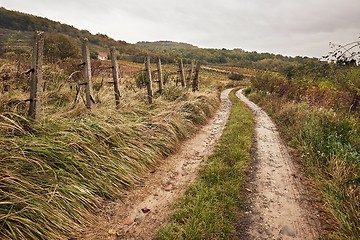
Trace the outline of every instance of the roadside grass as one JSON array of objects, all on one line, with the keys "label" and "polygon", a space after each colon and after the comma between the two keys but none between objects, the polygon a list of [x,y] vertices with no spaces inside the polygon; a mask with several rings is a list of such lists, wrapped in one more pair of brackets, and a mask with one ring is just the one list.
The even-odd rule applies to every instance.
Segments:
[{"label": "roadside grass", "polygon": [[320,195],[322,203],[319,206],[325,214],[323,217],[329,226],[324,231],[322,239],[349,239],[354,240],[360,238],[360,150],[359,146],[360,138],[359,118],[355,116],[345,113],[337,112],[332,109],[327,109],[310,106],[306,103],[302,102],[296,103],[267,94],[256,92],[252,92],[248,97],[258,104],[272,116],[283,135],[286,137],[290,145],[297,150],[307,175],[314,184],[317,195]]},{"label": "roadside grass", "polygon": [[[75,92],[71,92],[67,83],[58,78],[59,82],[50,82],[44,96],[44,103],[41,112],[43,117],[38,122],[24,117],[26,107],[22,105],[12,103],[25,98],[25,94],[14,95],[16,89],[8,94],[0,95],[1,110],[0,119],[0,239],[68,239],[84,229],[104,201],[121,197],[130,186],[141,180],[142,174],[157,165],[168,155],[175,152],[179,143],[196,131],[199,125],[205,124],[207,120],[215,111],[219,104],[217,85],[212,76],[201,74],[201,91],[195,93],[169,83],[163,95],[155,95],[156,99],[152,105],[147,104],[146,89],[134,91],[130,89],[122,91],[121,108],[115,110],[112,87],[106,85],[93,92],[100,102],[89,112],[81,102],[73,104]],[[94,79],[95,84],[102,79]]]},{"label": "roadside grass", "polygon": [[242,194],[245,175],[245,171],[248,167],[251,157],[251,149],[254,125],[251,111],[235,96],[233,91],[230,96],[233,103],[229,120],[221,138],[213,154],[208,158],[206,167],[201,171],[199,179],[189,189],[186,193],[176,205],[176,210],[169,223],[158,232],[157,239],[161,240],[174,239],[230,239],[236,233],[235,226],[236,216],[243,204]]}]

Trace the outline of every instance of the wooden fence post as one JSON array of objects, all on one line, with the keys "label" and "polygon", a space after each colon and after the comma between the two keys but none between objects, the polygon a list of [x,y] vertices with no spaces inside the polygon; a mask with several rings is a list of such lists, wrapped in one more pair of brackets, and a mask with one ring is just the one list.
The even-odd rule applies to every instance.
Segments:
[{"label": "wooden fence post", "polygon": [[185,87],[185,77],[183,65],[183,61],[181,58],[179,61],[179,74],[182,87]]},{"label": "wooden fence post", "polygon": [[111,47],[110,51],[110,55],[112,66],[112,72],[114,88],[115,96],[116,108],[119,108],[120,106],[120,96],[121,98],[119,83],[119,70],[117,61],[116,56],[116,51],[115,47]]},{"label": "wooden fence post", "polygon": [[86,38],[84,38],[82,42],[82,53],[84,68],[85,85],[86,99],[86,106],[89,110],[90,109],[92,108],[92,104],[96,102],[95,101],[93,97],[92,78],[91,71],[91,66],[89,50],[88,45],[88,39]]},{"label": "wooden fence post", "polygon": [[193,59],[191,62],[191,67],[189,71],[189,74],[186,80],[186,84],[187,88],[189,88],[191,84],[191,81],[193,77],[194,70],[194,66],[195,64]]},{"label": "wooden fence post", "polygon": [[43,61],[44,39],[44,32],[36,32],[34,38],[34,43],[32,57],[32,62],[30,90],[30,104],[28,113],[30,117],[34,119],[38,119],[40,114],[40,106],[41,102],[40,95],[40,91],[42,84],[43,79],[42,78],[43,74],[42,69]]},{"label": "wooden fence post", "polygon": [[153,95],[152,84],[151,69],[150,62],[150,58],[151,57],[147,56],[146,63],[145,62],[146,70],[146,79],[148,95],[148,101],[151,105],[153,102]]},{"label": "wooden fence post", "polygon": [[198,91],[199,89],[199,73],[201,65],[199,60],[198,62],[197,60],[195,71],[192,87],[193,92]]},{"label": "wooden fence post", "polygon": [[158,71],[159,89],[159,93],[162,94],[163,90],[163,79],[162,72],[161,59],[158,59],[157,65]]}]

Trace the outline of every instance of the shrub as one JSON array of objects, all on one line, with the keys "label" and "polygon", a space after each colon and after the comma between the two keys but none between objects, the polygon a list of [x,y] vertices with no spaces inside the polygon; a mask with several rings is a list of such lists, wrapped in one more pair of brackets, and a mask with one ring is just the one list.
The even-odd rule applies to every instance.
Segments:
[{"label": "shrub", "polygon": [[245,78],[244,75],[237,73],[231,73],[228,77],[229,79],[234,80],[243,80]]},{"label": "shrub", "polygon": [[247,86],[244,90],[243,88],[243,92],[245,95],[249,95],[251,93],[252,89],[250,86],[248,88]]}]

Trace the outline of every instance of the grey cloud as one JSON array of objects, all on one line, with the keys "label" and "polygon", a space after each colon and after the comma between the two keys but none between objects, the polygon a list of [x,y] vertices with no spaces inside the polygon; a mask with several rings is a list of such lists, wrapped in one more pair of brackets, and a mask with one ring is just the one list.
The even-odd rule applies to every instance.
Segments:
[{"label": "grey cloud", "polygon": [[360,0],[230,0],[188,0],[176,1],[154,0],[110,0],[106,1],[84,0],[72,1],[68,0],[56,1],[34,0],[30,1],[14,0],[0,0],[0,5],[13,9],[40,15],[84,29],[87,29],[94,33],[98,32],[106,34],[114,38],[132,42],[147,40],[171,40],[192,43],[201,47],[232,48],[242,48],[246,50],[264,51],[289,55],[301,55],[320,56],[328,50],[328,41],[352,41],[360,35]]}]

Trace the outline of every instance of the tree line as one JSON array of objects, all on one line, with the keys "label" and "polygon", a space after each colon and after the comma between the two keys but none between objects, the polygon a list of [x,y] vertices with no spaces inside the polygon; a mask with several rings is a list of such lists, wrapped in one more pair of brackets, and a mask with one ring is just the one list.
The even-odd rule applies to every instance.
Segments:
[{"label": "tree line", "polygon": [[[175,63],[179,57],[183,59],[185,63],[190,63],[192,59],[201,59],[202,62],[212,64],[224,64],[242,67],[254,68],[264,70],[285,71],[285,69],[298,65],[307,60],[309,58],[297,57],[288,57],[277,54],[252,52],[245,51],[239,48],[231,50],[227,49],[203,49],[189,44],[166,41],[154,42],[140,42],[136,44],[130,44],[120,40],[117,41],[104,34],[92,34],[86,30],[80,30],[72,26],[47,19],[15,11],[11,11],[1,7],[0,10],[0,34],[2,29],[9,29],[23,32],[24,37],[27,32],[40,31],[48,32],[48,46],[53,52],[57,52],[55,58],[63,59],[69,57],[71,58],[77,56],[79,51],[76,46],[79,46],[80,39],[87,38],[94,51],[91,56],[96,57],[97,51],[103,51],[111,46],[115,46],[120,53],[120,58],[126,60],[140,63],[144,61],[144,56],[148,55],[154,58],[161,58],[164,63]],[[4,46],[0,46],[0,52],[4,52]],[[4,34],[9,37],[12,34]]]}]

